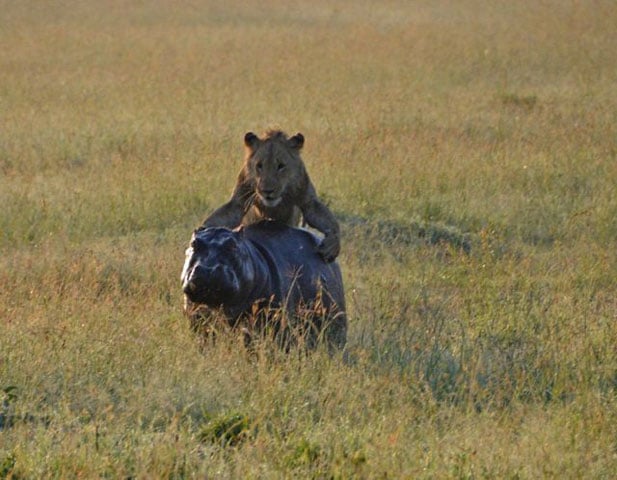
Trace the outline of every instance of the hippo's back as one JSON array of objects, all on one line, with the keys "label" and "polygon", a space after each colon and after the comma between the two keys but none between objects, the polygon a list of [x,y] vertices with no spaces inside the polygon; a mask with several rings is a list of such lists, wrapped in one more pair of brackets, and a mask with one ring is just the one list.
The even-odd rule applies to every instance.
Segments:
[{"label": "hippo's back", "polygon": [[307,301],[311,302],[318,298],[332,322],[330,335],[337,338],[332,340],[341,347],[345,344],[346,330],[345,302],[342,275],[337,261],[326,263],[316,251],[320,241],[313,233],[303,229],[291,227],[275,221],[264,221],[243,228],[242,233],[244,237],[259,249],[270,265],[271,272],[279,277],[281,300],[294,305]]},{"label": "hippo's back", "polygon": [[244,237],[262,249],[277,257],[286,261],[290,259],[298,263],[306,263],[306,262],[318,264],[324,263],[316,250],[320,240],[313,234],[306,230],[292,227],[280,222],[267,220],[243,228],[242,232]]}]

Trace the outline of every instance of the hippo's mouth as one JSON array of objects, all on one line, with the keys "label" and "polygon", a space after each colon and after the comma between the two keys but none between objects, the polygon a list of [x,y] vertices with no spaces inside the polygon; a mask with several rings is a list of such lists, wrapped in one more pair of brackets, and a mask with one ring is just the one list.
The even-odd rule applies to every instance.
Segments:
[{"label": "hippo's mouth", "polygon": [[195,303],[208,305],[212,307],[216,307],[230,301],[237,292],[233,287],[208,284],[200,284],[199,282],[189,281],[184,285],[183,290],[188,299]]},{"label": "hippo's mouth", "polygon": [[194,303],[207,304],[211,303],[209,300],[216,297],[216,292],[211,291],[211,289],[206,288],[198,282],[192,280],[188,280],[183,286],[183,291],[188,298]]}]

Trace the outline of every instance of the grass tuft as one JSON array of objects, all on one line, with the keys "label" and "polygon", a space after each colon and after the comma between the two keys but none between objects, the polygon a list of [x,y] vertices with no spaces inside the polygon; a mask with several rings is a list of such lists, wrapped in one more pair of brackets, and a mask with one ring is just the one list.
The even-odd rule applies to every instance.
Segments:
[{"label": "grass tuft", "polygon": [[222,447],[235,446],[241,442],[249,439],[251,435],[251,431],[255,428],[250,420],[248,416],[234,412],[221,414],[207,423],[200,431],[198,436],[202,442],[207,442],[216,444]]}]

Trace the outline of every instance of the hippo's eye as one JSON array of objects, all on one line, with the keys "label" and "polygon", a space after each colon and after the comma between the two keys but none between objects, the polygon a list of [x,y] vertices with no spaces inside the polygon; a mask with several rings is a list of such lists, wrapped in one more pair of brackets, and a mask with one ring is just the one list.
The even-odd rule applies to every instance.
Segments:
[{"label": "hippo's eye", "polygon": [[237,246],[237,245],[233,238],[227,238],[222,242],[221,247],[225,252],[230,253],[234,252],[236,250]]},{"label": "hippo's eye", "polygon": [[202,240],[198,238],[194,238],[190,243],[190,247],[195,251],[201,251],[205,250],[205,244]]}]

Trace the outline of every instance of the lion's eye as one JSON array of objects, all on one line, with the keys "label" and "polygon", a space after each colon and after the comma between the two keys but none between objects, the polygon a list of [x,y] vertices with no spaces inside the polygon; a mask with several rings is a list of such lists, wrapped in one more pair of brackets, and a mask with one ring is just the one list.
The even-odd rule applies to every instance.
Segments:
[{"label": "lion's eye", "polygon": [[280,172],[284,170],[286,166],[285,165],[284,163],[279,163],[277,167],[277,170]]},{"label": "lion's eye", "polygon": [[261,171],[263,166],[262,162],[258,162],[257,161],[256,166],[257,171]]}]

